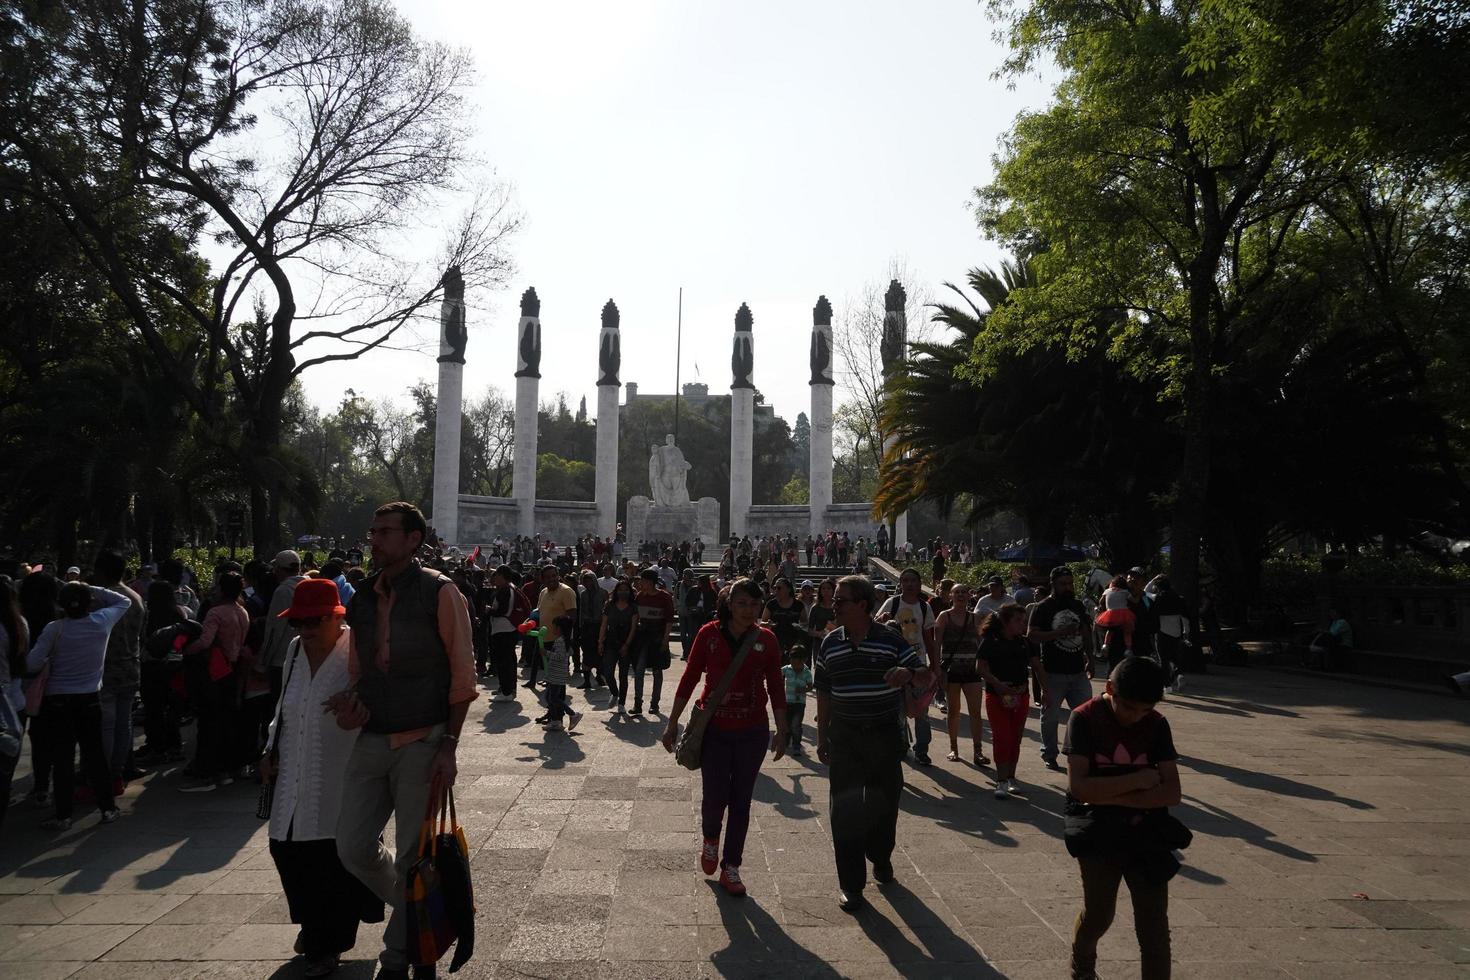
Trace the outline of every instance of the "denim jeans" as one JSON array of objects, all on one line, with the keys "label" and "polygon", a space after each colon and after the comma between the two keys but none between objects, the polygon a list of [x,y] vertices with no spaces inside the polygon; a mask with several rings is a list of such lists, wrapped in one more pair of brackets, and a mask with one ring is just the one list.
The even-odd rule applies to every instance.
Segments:
[{"label": "denim jeans", "polygon": [[129,755],[133,747],[133,704],[137,689],[136,685],[118,688],[104,689],[100,692],[101,706],[101,730],[104,754],[108,761],[110,774],[114,782],[121,779]]},{"label": "denim jeans", "polygon": [[1047,678],[1048,702],[1042,713],[1041,731],[1043,746],[1041,752],[1044,761],[1056,760],[1059,751],[1057,737],[1058,722],[1062,717],[1062,705],[1065,700],[1068,709],[1075,709],[1092,697],[1092,685],[1085,673],[1066,674],[1048,673]]}]

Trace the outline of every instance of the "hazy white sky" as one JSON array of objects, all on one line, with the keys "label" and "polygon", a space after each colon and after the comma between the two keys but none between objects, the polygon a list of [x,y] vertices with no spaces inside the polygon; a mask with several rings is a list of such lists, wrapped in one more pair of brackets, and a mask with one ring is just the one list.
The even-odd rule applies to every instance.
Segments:
[{"label": "hazy white sky", "polygon": [[[584,393],[595,412],[596,349],[601,306],[612,297],[622,313],[624,382],[637,382],[644,393],[674,390],[677,289],[684,287],[683,379],[728,392],[733,315],[742,301],[754,311],[755,383],[788,421],[809,407],[807,349],[813,303],[824,292],[839,309],[899,257],[937,293],[943,280],[961,282],[968,267],[997,261],[999,250],[981,239],[969,209],[973,187],[987,181],[998,139],[1020,109],[1041,105],[1046,93],[1038,82],[1011,91],[988,77],[1002,55],[980,3],[975,0],[749,0],[742,2],[485,2],[414,0],[400,5],[424,36],[470,47],[480,76],[472,101],[479,151],[512,187],[527,224],[512,246],[518,271],[508,290],[470,298],[465,397],[492,385],[513,392],[514,336],[520,292],[535,285],[543,305],[542,401],[564,390],[573,406]],[[309,397],[326,408],[348,387],[367,395],[401,397],[417,379],[436,377],[435,347],[416,352],[378,351],[356,362],[313,368],[305,377]]]}]

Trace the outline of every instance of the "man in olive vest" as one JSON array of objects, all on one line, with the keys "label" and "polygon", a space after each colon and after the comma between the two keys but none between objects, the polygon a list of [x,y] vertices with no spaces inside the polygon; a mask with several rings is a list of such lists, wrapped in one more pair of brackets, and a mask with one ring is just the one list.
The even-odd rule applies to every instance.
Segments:
[{"label": "man in olive vest", "polygon": [[[409,977],[403,899],[407,870],[416,859],[417,838],[426,813],[456,781],[456,750],[470,702],[477,697],[472,629],[466,601],[448,578],[421,566],[415,557],[428,529],[423,515],[412,503],[393,502],[378,508],[369,534],[375,571],[351,597],[346,618],[350,629],[349,670],[354,685],[325,702],[343,729],[362,728],[345,773],[336,842],[343,865],[394,909],[385,930],[379,979],[404,980]],[[396,857],[380,840],[391,812],[395,818]],[[433,969],[419,967],[414,977],[433,977]]]}]

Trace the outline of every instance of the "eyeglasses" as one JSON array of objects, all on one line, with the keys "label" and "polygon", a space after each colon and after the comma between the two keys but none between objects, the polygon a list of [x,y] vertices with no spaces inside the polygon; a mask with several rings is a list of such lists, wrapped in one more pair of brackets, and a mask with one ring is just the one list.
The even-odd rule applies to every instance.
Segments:
[{"label": "eyeglasses", "polygon": [[836,607],[851,602],[859,601],[852,598],[839,595],[835,595],[832,600],[833,606]]}]

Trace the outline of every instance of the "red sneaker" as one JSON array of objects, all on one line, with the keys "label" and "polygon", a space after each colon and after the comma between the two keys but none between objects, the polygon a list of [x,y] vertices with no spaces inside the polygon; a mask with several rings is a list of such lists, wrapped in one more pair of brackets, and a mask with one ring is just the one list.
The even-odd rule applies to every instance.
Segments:
[{"label": "red sneaker", "polygon": [[740,878],[738,867],[729,865],[722,865],[719,882],[726,892],[733,896],[739,897],[745,895],[747,890]]},{"label": "red sneaker", "polygon": [[718,865],[718,852],[719,842],[717,838],[704,838],[700,858],[700,866],[703,873],[710,876],[716,872]]}]

